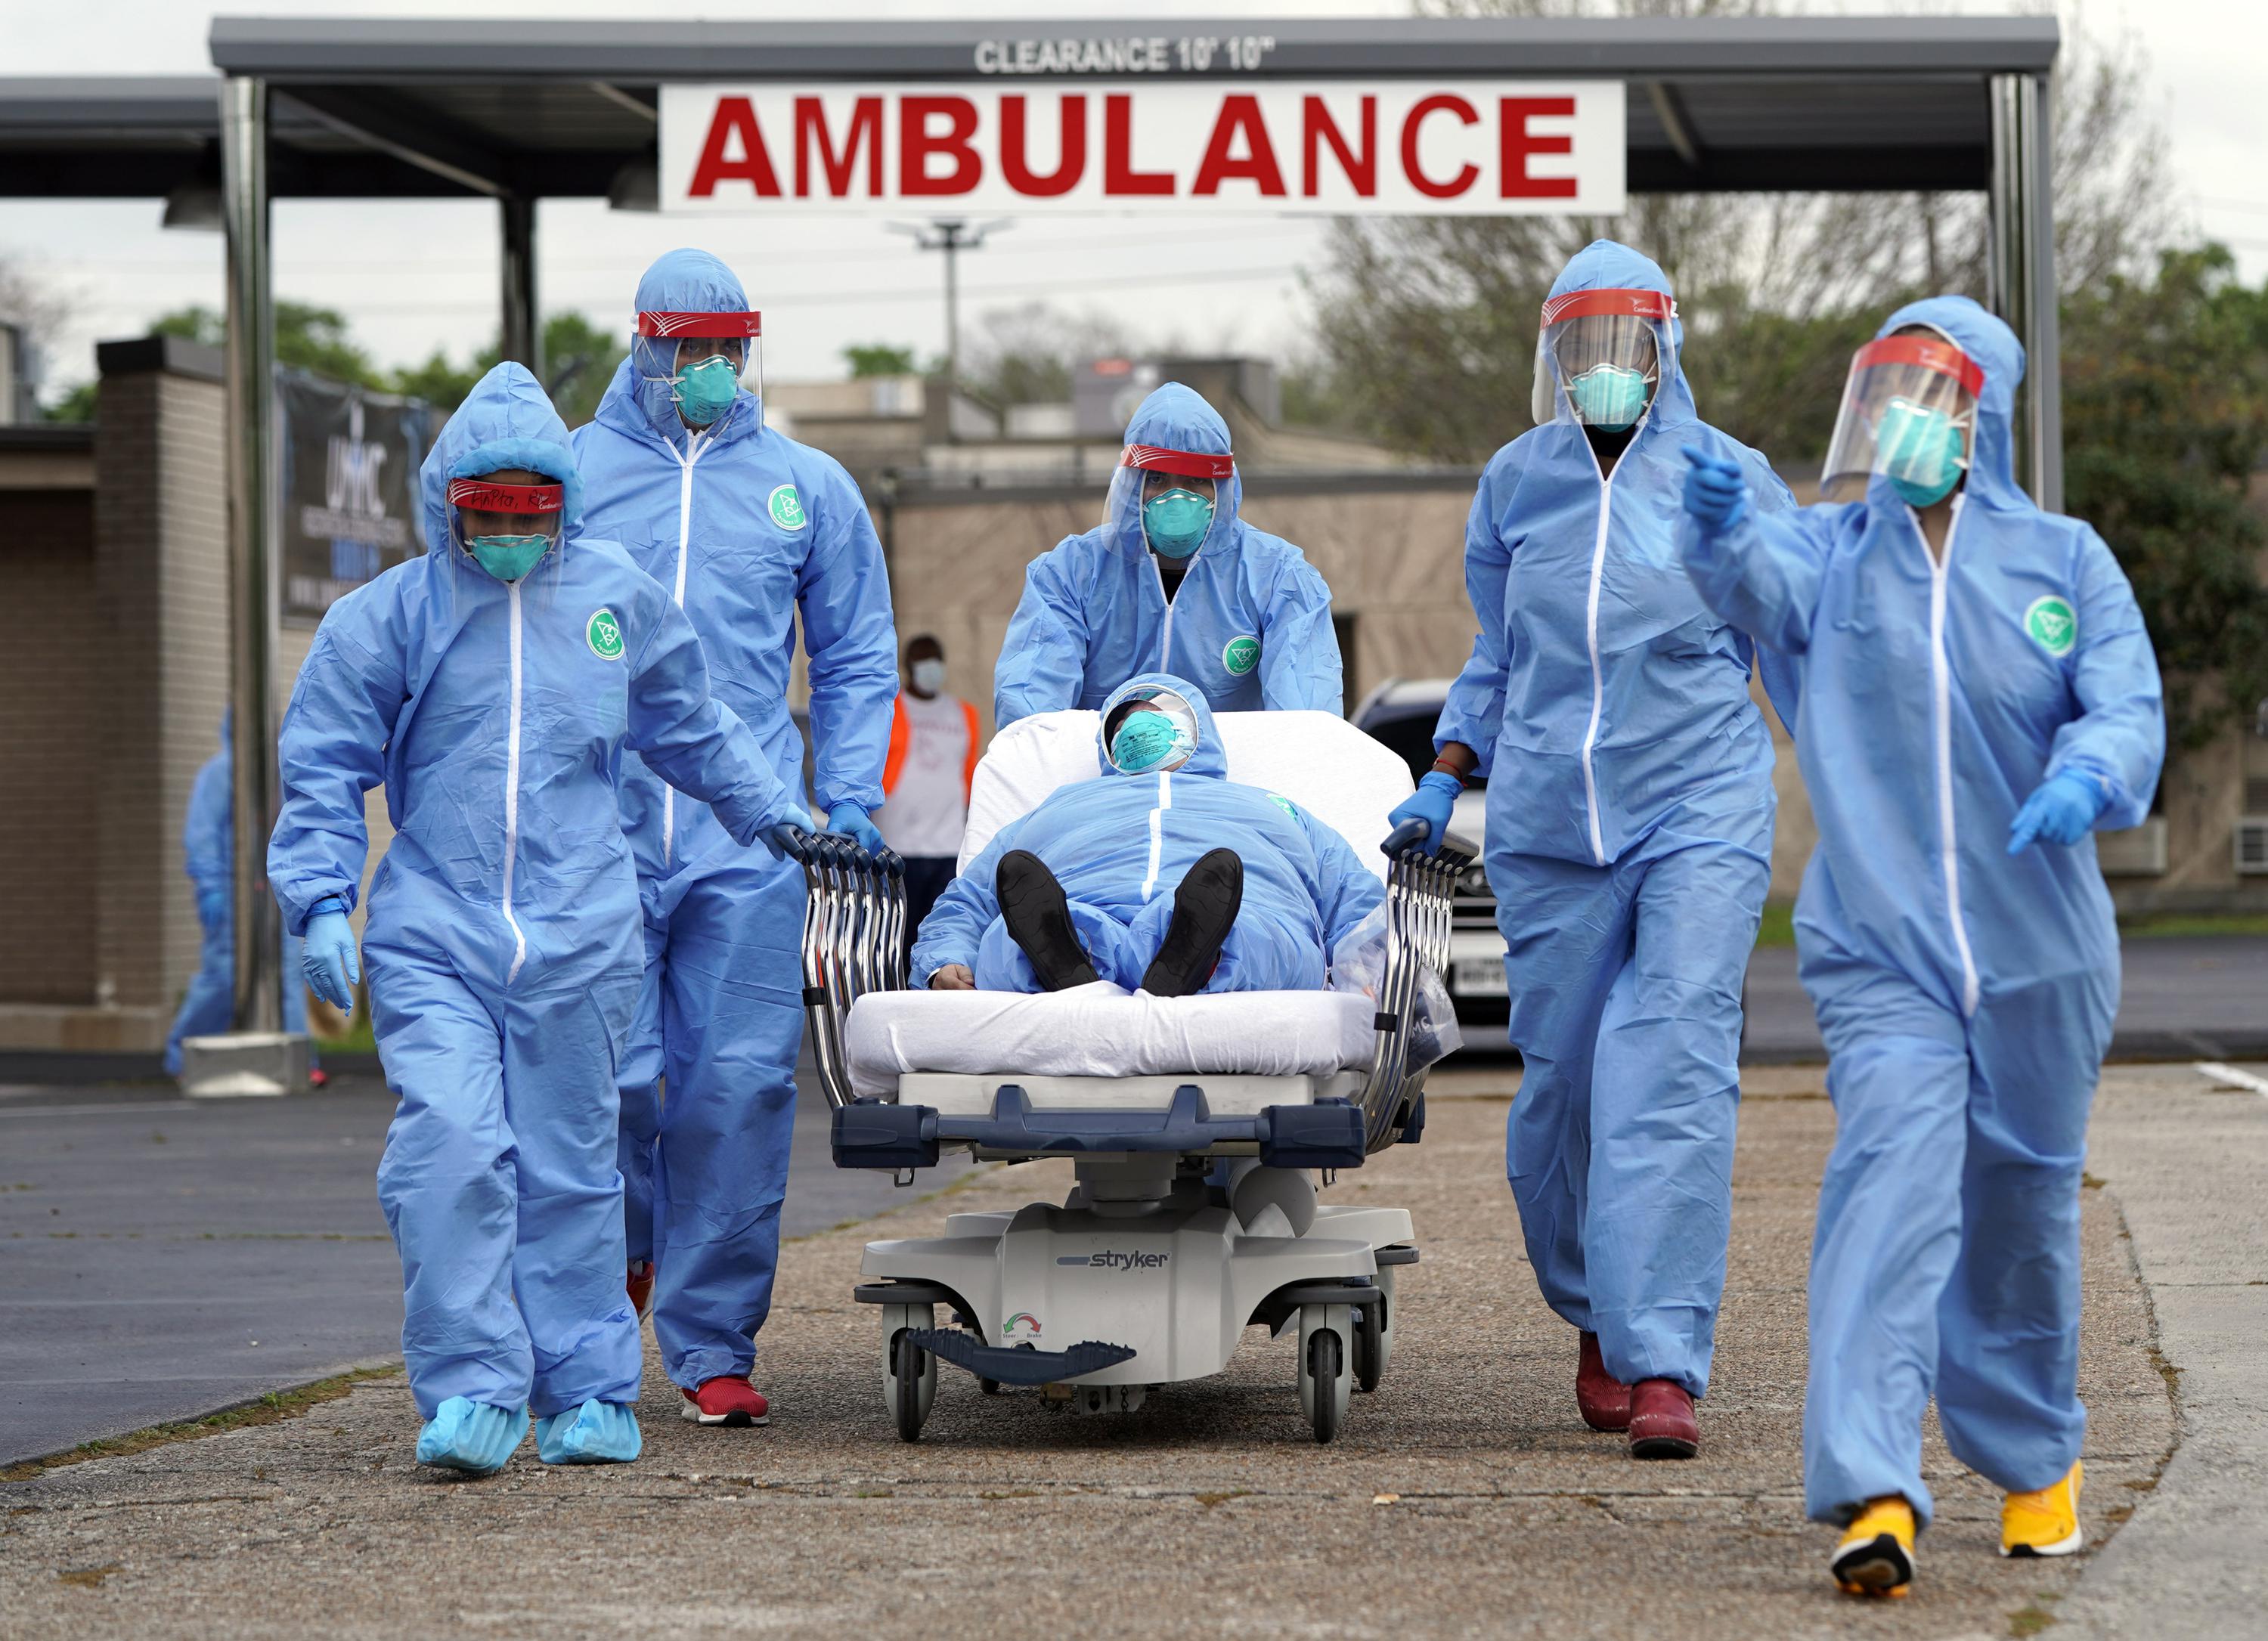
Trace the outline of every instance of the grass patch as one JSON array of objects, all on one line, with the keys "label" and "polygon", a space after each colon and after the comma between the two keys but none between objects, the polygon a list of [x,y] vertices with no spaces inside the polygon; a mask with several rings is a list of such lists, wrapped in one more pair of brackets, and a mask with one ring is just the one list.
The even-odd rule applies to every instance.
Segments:
[{"label": "grass patch", "polygon": [[[2119,932],[2125,938],[2188,937],[2268,937],[2268,914],[2155,914],[2120,919]],[[1768,902],[1763,909],[1756,942],[1757,947],[1792,947],[1795,943],[1793,905]]]},{"label": "grass patch", "polygon": [[345,1034],[337,1037],[316,1036],[313,1042],[318,1054],[376,1054],[373,1028],[366,1009],[359,1010]]},{"label": "grass patch", "polygon": [[107,1579],[122,1570],[122,1564],[114,1563],[96,1566],[67,1570],[57,1573],[57,1581],[67,1586],[87,1589],[98,1589]]},{"label": "grass patch", "polygon": [[276,1424],[298,1417],[314,1406],[343,1398],[360,1382],[398,1376],[402,1370],[396,1366],[356,1370],[298,1387],[269,1394],[247,1403],[199,1418],[156,1425],[114,1438],[88,1442],[62,1453],[0,1468],[0,1483],[31,1480],[45,1471],[96,1459],[129,1455],[232,1430]]},{"label": "grass patch", "polygon": [[2125,938],[2208,936],[2268,936],[2268,914],[2168,914],[2142,915],[2119,920],[2119,932]]},{"label": "grass patch", "polygon": [[1249,1489],[1223,1491],[1200,1492],[1192,1495],[1197,1502],[1206,1510],[1212,1510],[1226,1503],[1241,1498],[1254,1496]]},{"label": "grass patch", "polygon": [[2009,1615],[2009,1633],[2012,1637],[2027,1637],[2039,1635],[2055,1623],[2056,1617],[2036,1601]]}]

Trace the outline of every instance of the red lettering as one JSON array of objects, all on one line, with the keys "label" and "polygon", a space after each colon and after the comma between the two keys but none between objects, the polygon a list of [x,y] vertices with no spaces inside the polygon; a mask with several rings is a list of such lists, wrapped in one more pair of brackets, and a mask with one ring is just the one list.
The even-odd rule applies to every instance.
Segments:
[{"label": "red lettering", "polygon": [[[979,123],[975,104],[968,98],[956,96],[905,96],[900,102],[900,194],[909,196],[964,194],[973,191],[981,178],[982,162],[969,141]],[[929,166],[934,156],[949,159],[951,170],[943,176],[932,176]],[[948,127],[943,133],[932,134],[928,127],[932,115],[944,115]]]},{"label": "red lettering", "polygon": [[[745,97],[719,97],[687,195],[690,198],[711,198],[720,180],[747,181],[759,197],[778,197],[782,193],[762,140],[750,99]],[[737,160],[726,157],[729,138],[739,136],[744,157]]]},{"label": "red lettering", "polygon": [[1452,113],[1467,127],[1478,123],[1479,117],[1469,102],[1459,96],[1440,93],[1420,99],[1406,116],[1401,136],[1401,161],[1407,180],[1421,193],[1432,198],[1451,198],[1468,191],[1479,173],[1476,166],[1463,165],[1454,177],[1446,182],[1434,181],[1420,169],[1418,152],[1419,131],[1424,121],[1435,113]]},{"label": "red lettering", "polygon": [[1131,168],[1131,97],[1115,93],[1105,98],[1104,189],[1106,196],[1133,195],[1172,195],[1175,191],[1172,173],[1138,173]]},{"label": "red lettering", "polygon": [[1059,157],[1056,170],[1045,177],[1029,170],[1026,120],[1027,98],[1020,94],[1002,98],[1001,171],[1012,188],[1020,194],[1040,197],[1059,196],[1070,191],[1082,178],[1086,156],[1085,96],[1073,94],[1059,98]]},{"label": "red lettering", "polygon": [[[1256,97],[1248,94],[1226,95],[1192,184],[1192,195],[1217,195],[1224,180],[1239,179],[1255,181],[1262,196],[1283,196],[1286,189]],[[1240,159],[1230,155],[1231,144],[1238,132],[1243,133],[1247,156]]]},{"label": "red lettering", "polygon": [[1310,95],[1303,99],[1303,195],[1313,198],[1319,191],[1319,143],[1327,141],[1336,155],[1340,166],[1360,197],[1371,198],[1376,195],[1376,97],[1366,95],[1361,99],[1360,153],[1352,152],[1322,97]]},{"label": "red lettering", "polygon": [[1500,101],[1500,144],[1501,194],[1503,197],[1574,197],[1578,192],[1576,178],[1537,178],[1528,175],[1528,162],[1531,155],[1572,153],[1572,136],[1536,136],[1527,129],[1528,120],[1535,117],[1571,117],[1576,110],[1572,97],[1527,99],[1505,99]]},{"label": "red lettering", "polygon": [[829,195],[839,199],[850,193],[852,171],[863,146],[866,156],[866,193],[872,198],[881,194],[882,102],[880,97],[858,97],[855,101],[843,151],[838,158],[827,127],[823,103],[819,97],[799,96],[795,100],[796,195],[808,196],[810,150],[815,141]]}]

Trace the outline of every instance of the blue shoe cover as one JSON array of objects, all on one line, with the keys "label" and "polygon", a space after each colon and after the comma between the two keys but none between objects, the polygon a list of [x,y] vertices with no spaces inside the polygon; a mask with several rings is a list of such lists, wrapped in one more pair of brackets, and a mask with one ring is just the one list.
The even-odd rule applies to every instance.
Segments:
[{"label": "blue shoe cover", "polygon": [[627,1462],[637,1459],[642,1450],[642,1436],[630,1404],[593,1399],[574,1409],[538,1419],[535,1425],[540,1458],[547,1464]]},{"label": "blue shoe cover", "polygon": [[527,1431],[530,1418],[526,1409],[505,1409],[459,1396],[446,1399],[420,1431],[416,1454],[418,1463],[461,1470],[475,1475],[488,1475],[502,1469]]}]

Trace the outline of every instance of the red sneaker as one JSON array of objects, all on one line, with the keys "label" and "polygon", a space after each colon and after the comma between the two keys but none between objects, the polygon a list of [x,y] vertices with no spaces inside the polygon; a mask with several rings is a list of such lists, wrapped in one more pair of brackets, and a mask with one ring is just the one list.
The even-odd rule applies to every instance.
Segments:
[{"label": "red sneaker", "polygon": [[683,1419],[704,1424],[737,1427],[761,1426],[769,1423],[769,1403],[763,1395],[755,1390],[747,1380],[720,1376],[705,1380],[697,1390],[681,1390]]},{"label": "red sneaker", "polygon": [[642,1327],[651,1315],[655,1279],[655,1268],[652,1260],[631,1262],[627,1268],[626,1293],[634,1308],[638,1321]]},{"label": "red sneaker", "polygon": [[1631,1387],[1614,1379],[1604,1366],[1597,1335],[1584,1331],[1580,1336],[1579,1365],[1576,1383],[1578,1406],[1585,1423],[1595,1431],[1621,1433],[1630,1428]]},{"label": "red sneaker", "polygon": [[1697,1453],[1699,1436],[1692,1397],[1681,1387],[1667,1380],[1647,1379],[1631,1387],[1628,1430],[1631,1456],[1638,1459],[1691,1458]]}]

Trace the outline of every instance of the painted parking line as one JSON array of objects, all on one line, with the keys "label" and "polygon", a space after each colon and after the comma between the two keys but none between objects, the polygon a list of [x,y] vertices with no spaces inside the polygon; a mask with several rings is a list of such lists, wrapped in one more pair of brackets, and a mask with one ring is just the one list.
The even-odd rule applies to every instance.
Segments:
[{"label": "painted parking line", "polygon": [[2198,1062],[2193,1067],[2200,1075],[2220,1083],[2234,1085],[2268,1097],[2268,1078],[2221,1063]]}]

